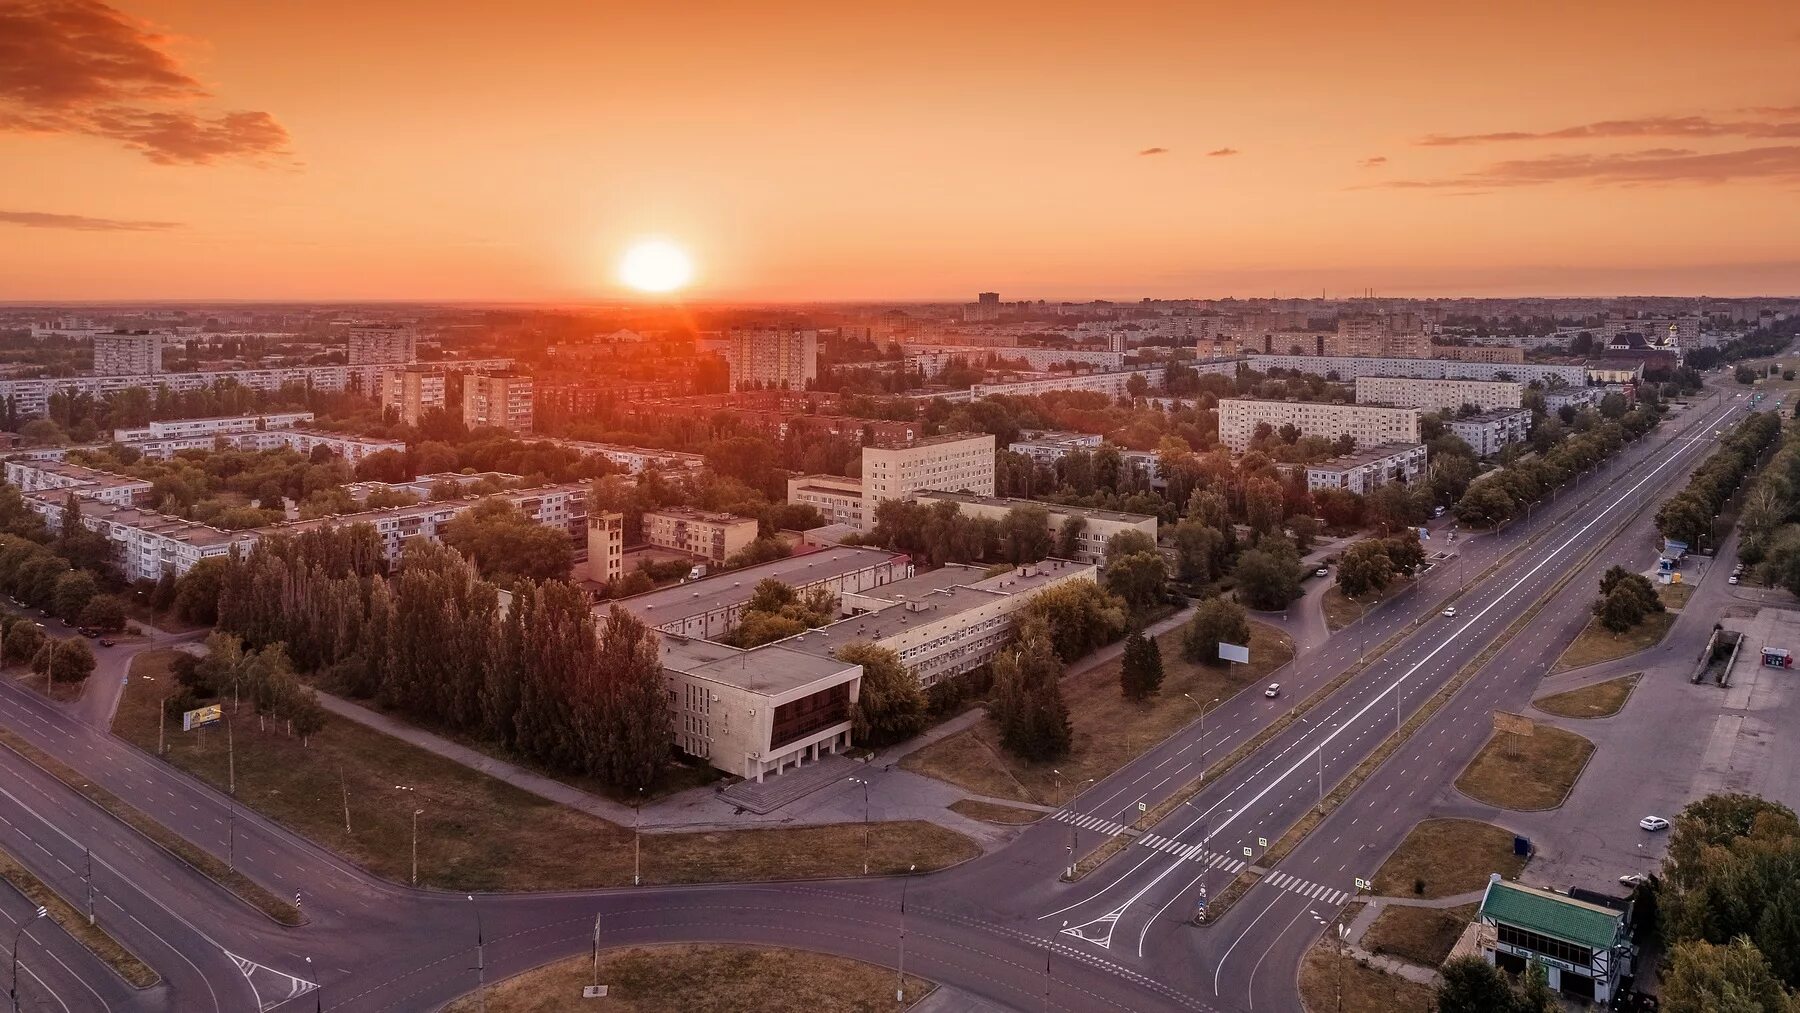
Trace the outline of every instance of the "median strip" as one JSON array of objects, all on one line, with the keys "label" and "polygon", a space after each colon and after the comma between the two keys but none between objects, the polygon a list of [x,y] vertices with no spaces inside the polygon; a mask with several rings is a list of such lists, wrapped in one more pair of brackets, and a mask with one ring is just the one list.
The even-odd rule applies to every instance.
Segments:
[{"label": "median strip", "polygon": [[300,909],[272,893],[207,852],[186,840],[8,729],[0,728],[0,743],[130,827],[175,858],[208,878],[282,925],[295,926],[305,923]]},{"label": "median strip", "polygon": [[45,909],[47,916],[133,986],[143,988],[156,984],[160,979],[156,972],[128,950],[106,930],[94,923],[18,862],[10,853],[0,850],[0,875],[30,902]]}]

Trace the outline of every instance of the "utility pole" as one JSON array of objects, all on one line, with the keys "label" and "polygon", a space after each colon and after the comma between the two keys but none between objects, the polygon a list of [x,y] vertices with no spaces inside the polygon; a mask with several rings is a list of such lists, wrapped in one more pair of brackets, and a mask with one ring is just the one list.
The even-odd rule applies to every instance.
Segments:
[{"label": "utility pole", "polygon": [[347,784],[342,765],[339,769],[340,777],[340,785],[342,796],[346,833],[347,837],[352,833],[351,828],[350,811]]},{"label": "utility pole", "polygon": [[422,813],[421,809],[414,808],[412,815],[411,865],[411,884],[416,886],[418,882],[418,816]]},{"label": "utility pole", "polygon": [[167,717],[167,704],[169,696],[166,691],[159,706],[159,733],[157,754],[159,758],[165,755],[165,740]]},{"label": "utility pole", "polygon": [[475,905],[475,897],[471,894],[466,896],[474,907],[477,924],[477,963],[476,967],[478,978],[477,996],[480,1013],[486,1013],[485,996],[485,957],[483,928],[478,905]]},{"label": "utility pole", "polygon": [[232,723],[228,715],[225,720],[228,737],[228,793],[235,797],[235,762],[234,739]]},{"label": "utility pole", "polygon": [[19,1008],[17,987],[18,977],[20,940],[34,923],[47,915],[47,908],[39,905],[31,917],[21,921],[13,941],[12,954],[11,982],[9,992],[13,1013],[18,1013]]},{"label": "utility pole", "polygon": [[92,882],[92,867],[91,848],[84,847],[85,863],[84,884],[86,897],[87,915],[91,926],[95,921],[94,902],[94,896]]},{"label": "utility pole", "polygon": [[233,800],[228,796],[228,869],[235,872],[235,806]]},{"label": "utility pole", "polygon": [[593,940],[593,985],[597,988],[599,984],[599,964],[601,921],[601,914],[597,910],[595,918]]},{"label": "utility pole", "polygon": [[896,998],[897,1003],[903,1010],[905,1006],[904,971],[905,945],[905,906],[906,896],[912,874],[916,869],[916,864],[909,866],[907,875],[903,880],[900,908],[899,929],[899,953]]},{"label": "utility pole", "polygon": [[641,809],[643,802],[643,789],[639,787],[637,804],[634,808],[634,886],[641,885]]}]

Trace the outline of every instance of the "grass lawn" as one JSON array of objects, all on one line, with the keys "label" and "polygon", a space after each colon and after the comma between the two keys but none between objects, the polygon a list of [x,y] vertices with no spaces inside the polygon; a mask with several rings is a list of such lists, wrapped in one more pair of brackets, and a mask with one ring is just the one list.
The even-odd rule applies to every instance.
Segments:
[{"label": "grass lawn", "polygon": [[1071,755],[1055,763],[1031,764],[1010,756],[1000,747],[997,726],[989,719],[903,757],[901,767],[957,785],[972,793],[1050,805],[1062,804],[1093,780],[1104,778],[1199,717],[1197,707],[1183,693],[1204,702],[1229,696],[1248,685],[1256,684],[1293,657],[1292,640],[1273,627],[1252,620],[1251,663],[1226,669],[1187,662],[1181,655],[1182,627],[1157,637],[1166,676],[1158,694],[1142,704],[1124,699],[1119,687],[1120,661],[1115,660],[1062,682],[1074,734]]},{"label": "grass lawn", "polygon": [[1363,935],[1362,946],[1371,952],[1393,956],[1427,967],[1436,968],[1446,959],[1461,934],[1477,912],[1480,904],[1472,903],[1448,909],[1392,905],[1386,907]]},{"label": "grass lawn", "polygon": [[1665,611],[1650,616],[1631,630],[1615,635],[1600,625],[1597,618],[1593,618],[1559,658],[1551,670],[1552,674],[1571,670],[1627,656],[1654,646],[1665,636],[1676,617],[1675,613]]},{"label": "grass lawn", "polygon": [[1381,591],[1366,594],[1354,599],[1344,595],[1340,587],[1334,583],[1322,596],[1322,606],[1328,629],[1335,632],[1349,625],[1380,603],[1395,597],[1412,587],[1415,582],[1412,577],[1402,577],[1393,580]]},{"label": "grass lawn", "polygon": [[17,683],[28,687],[39,694],[64,703],[79,700],[83,693],[86,682],[78,683],[67,680],[58,680],[52,685],[45,675],[38,674],[21,665],[9,668],[7,674]]},{"label": "grass lawn", "polygon": [[1665,607],[1671,610],[1680,611],[1692,596],[1693,592],[1693,584],[1680,584],[1658,585],[1657,590],[1658,594]]},{"label": "grass lawn", "polygon": [[1512,854],[1514,833],[1490,824],[1466,819],[1429,819],[1416,824],[1396,851],[1384,862],[1372,880],[1375,895],[1438,899],[1482,889],[1491,873],[1500,873],[1506,879],[1515,879],[1525,864],[1525,859]]},{"label": "grass lawn", "polygon": [[[412,810],[418,809],[418,877],[421,885],[468,890],[522,890],[626,885],[633,879],[634,831],[554,803],[354,722],[336,717],[306,745],[272,726],[264,731],[247,708],[235,722],[237,796],[241,802],[386,877],[403,883],[411,879]],[[642,876],[647,883],[666,883],[859,875],[864,849],[861,823],[802,828],[642,835]],[[979,849],[964,836],[924,822],[877,823],[871,836],[871,872],[936,869],[977,855]],[[138,655],[114,725],[116,734],[153,753],[157,747],[159,707],[173,651]],[[222,788],[226,785],[227,743],[222,727],[182,734],[177,715],[167,734],[168,762]],[[344,795],[348,794],[351,831],[345,831]]]},{"label": "grass lawn", "polygon": [[1641,672],[1628,675],[1538,699],[1532,702],[1534,707],[1551,714],[1570,718],[1587,719],[1608,717],[1619,712],[1641,677]]},{"label": "grass lawn", "polygon": [[[788,949],[710,944],[676,944],[601,951],[598,981],[610,987],[607,999],[581,1001],[582,988],[595,982],[592,957],[585,955],[554,962],[495,984],[486,990],[486,1013],[554,1013],[575,1009],[637,1013],[806,1013],[823,1010],[846,1013],[876,1013],[894,1008],[897,974],[889,969],[840,957]],[[906,1005],[914,1004],[934,986],[908,975],[905,989]],[[444,1007],[445,1013],[474,1013],[481,1008],[475,996],[466,996]]]},{"label": "grass lawn", "polygon": [[1027,825],[1036,822],[1046,814],[1035,810],[1013,807],[972,799],[961,799],[948,806],[951,810],[972,818],[1002,825]]},{"label": "grass lawn", "polygon": [[1340,957],[1332,943],[1320,942],[1308,951],[1300,971],[1299,984],[1302,1001],[1310,1013],[1407,1013],[1428,1013],[1435,1007],[1435,989],[1361,964],[1349,956]]},{"label": "grass lawn", "polygon": [[1477,800],[1501,808],[1528,812],[1556,807],[1562,803],[1595,748],[1589,740],[1573,733],[1539,724],[1531,736],[1496,731],[1456,781],[1456,787]]}]

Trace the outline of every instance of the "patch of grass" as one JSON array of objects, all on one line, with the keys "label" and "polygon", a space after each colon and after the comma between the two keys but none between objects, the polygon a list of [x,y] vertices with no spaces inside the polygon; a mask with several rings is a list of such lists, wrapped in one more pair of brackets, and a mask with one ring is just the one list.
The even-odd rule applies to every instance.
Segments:
[{"label": "patch of grass", "polygon": [[90,924],[85,914],[64,900],[8,853],[0,850],[0,879],[4,879],[31,903],[46,908],[47,916],[135,987],[144,988],[157,983],[160,979],[156,972],[128,950],[103,928],[96,924]]},{"label": "patch of grass", "polygon": [[1126,700],[1119,689],[1119,659],[1064,680],[1063,689],[1074,731],[1071,755],[1054,763],[1030,764],[1011,756],[1000,747],[998,727],[989,719],[905,756],[901,767],[948,782],[973,793],[1049,805],[1061,805],[1092,781],[1104,778],[1198,718],[1198,709],[1184,694],[1203,702],[1226,697],[1260,681],[1293,658],[1293,641],[1273,627],[1252,620],[1251,663],[1224,669],[1186,661],[1181,654],[1182,627],[1157,637],[1166,676],[1158,694],[1143,703]]},{"label": "patch of grass", "polygon": [[1416,824],[1395,852],[1384,862],[1372,880],[1375,895],[1436,899],[1481,890],[1492,873],[1500,873],[1505,879],[1516,879],[1526,860],[1512,853],[1514,833],[1491,824],[1465,819],[1429,819]]},{"label": "patch of grass", "polygon": [[1678,584],[1658,585],[1657,590],[1659,597],[1667,609],[1678,611],[1682,610],[1693,595],[1693,585],[1682,583]]},{"label": "patch of grass", "polygon": [[1479,905],[1473,903],[1447,909],[1399,905],[1389,905],[1380,913],[1364,934],[1361,946],[1370,952],[1393,956],[1430,968],[1438,968],[1448,956],[1461,934],[1477,912]]},{"label": "patch of grass", "polygon": [[1320,941],[1307,952],[1300,971],[1299,986],[1303,1004],[1310,1013],[1407,1013],[1429,1013],[1435,1006],[1435,989],[1363,964],[1348,956],[1340,957],[1333,943]]},{"label": "patch of grass", "polygon": [[1027,825],[1036,822],[1046,814],[1039,811],[1008,806],[972,799],[961,799],[948,806],[951,810],[974,819],[1004,825]]},{"label": "patch of grass", "polygon": [[[595,980],[592,958],[584,955],[557,961],[495,984],[486,991],[486,1013],[550,1013],[583,1008],[624,1013],[812,1013],[821,1009],[849,1013],[884,1013],[894,1007],[897,974],[889,969],[841,957],[788,949],[710,944],[670,944],[601,952],[598,980],[609,987],[607,999],[582,1003],[581,989]],[[908,975],[904,989],[907,1006],[915,1003],[935,986]],[[475,996],[465,996],[444,1007],[445,1013],[473,1013],[482,1008]]]},{"label": "patch of grass", "polygon": [[1665,611],[1648,616],[1635,627],[1621,634],[1613,634],[1600,625],[1597,618],[1593,618],[1559,658],[1550,671],[1554,674],[1624,657],[1652,647],[1663,639],[1676,618],[1675,613]]},{"label": "patch of grass", "polygon": [[38,694],[58,702],[65,703],[77,701],[83,694],[85,683],[61,679],[51,683],[46,675],[35,673],[20,665],[13,674],[14,681],[31,689]]},{"label": "patch of grass", "polygon": [[1457,788],[1478,801],[1504,809],[1530,811],[1554,808],[1563,802],[1593,752],[1594,743],[1574,733],[1539,724],[1530,736],[1509,732],[1495,732],[1455,782]]},{"label": "patch of grass", "polygon": [[[462,890],[519,890],[616,886],[633,882],[635,831],[562,806],[355,722],[335,718],[306,744],[271,724],[265,730],[247,708],[234,719],[238,801],[395,882],[410,882],[413,810],[418,809],[418,883]],[[666,883],[860,875],[863,863],[863,826],[858,824],[698,833],[645,833],[640,837],[643,882]],[[923,822],[878,823],[870,836],[870,872],[936,869],[975,856],[980,849],[960,834]],[[139,654],[115,721],[114,732],[152,753],[156,752],[159,707],[172,651]],[[183,734],[176,719],[167,733],[167,762],[223,789],[227,782],[227,742],[221,728]],[[351,813],[346,831],[345,796]]]},{"label": "patch of grass", "polygon": [[1398,596],[1412,587],[1416,580],[1411,577],[1401,577],[1390,581],[1386,587],[1377,592],[1367,593],[1359,598],[1352,598],[1344,594],[1339,586],[1335,583],[1323,594],[1321,603],[1328,629],[1334,633],[1349,625],[1381,603]]},{"label": "patch of grass", "polygon": [[1609,717],[1619,712],[1642,676],[1642,672],[1628,675],[1538,699],[1532,702],[1535,708],[1557,716],[1580,719],[1591,719]]}]

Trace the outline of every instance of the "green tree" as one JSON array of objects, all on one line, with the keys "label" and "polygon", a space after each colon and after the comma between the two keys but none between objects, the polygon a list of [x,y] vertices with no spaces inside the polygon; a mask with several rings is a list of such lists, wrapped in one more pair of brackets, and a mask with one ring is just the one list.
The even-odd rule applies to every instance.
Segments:
[{"label": "green tree", "polygon": [[1022,612],[1042,620],[1049,631],[1056,654],[1065,663],[1072,662],[1115,640],[1125,632],[1127,625],[1126,605],[1121,599],[1091,580],[1082,579],[1068,582],[1045,589],[1030,601]]},{"label": "green tree", "polygon": [[1011,649],[1003,652],[994,663],[995,683],[991,708],[1000,730],[1002,745],[1019,757],[1040,763],[1067,755],[1073,738],[1060,683],[1063,665],[1056,652],[1047,627],[1041,619],[1028,615],[1021,621],[1017,641]]},{"label": "green tree", "polygon": [[1239,592],[1250,606],[1262,610],[1282,609],[1300,592],[1300,577],[1297,565],[1291,560],[1259,548],[1246,551],[1240,555],[1234,574]]},{"label": "green tree", "polygon": [[671,733],[661,665],[655,637],[643,623],[624,610],[614,606],[602,628],[598,660],[602,683],[602,720],[588,730],[600,733],[591,750],[600,760],[596,773],[617,790],[627,794],[649,787],[668,758],[671,746]]},{"label": "green tree", "polygon": [[1394,577],[1394,568],[1383,540],[1364,540],[1354,544],[1345,551],[1338,564],[1338,586],[1345,595],[1355,598],[1369,592],[1383,590]]},{"label": "green tree", "polygon": [[92,575],[86,571],[74,570],[64,574],[56,580],[52,596],[52,610],[59,617],[72,622],[78,621],[87,604],[98,592],[98,586]]},{"label": "green tree", "polygon": [[1604,628],[1616,635],[1632,629],[1645,618],[1646,613],[1642,603],[1631,589],[1622,585],[1597,600],[1592,609]]},{"label": "green tree", "polygon": [[214,556],[202,559],[193,565],[176,583],[174,606],[176,612],[182,619],[208,626],[214,625],[218,620],[220,595],[229,562],[227,558]]},{"label": "green tree", "polygon": [[126,624],[126,611],[123,603],[117,597],[110,595],[97,595],[90,598],[79,619],[81,625],[106,632],[115,632],[122,631]]},{"label": "green tree", "polygon": [[1107,565],[1104,578],[1107,589],[1124,600],[1130,613],[1135,616],[1141,616],[1163,603],[1163,589],[1168,576],[1166,564],[1160,554],[1155,552],[1136,552],[1111,560]]},{"label": "green tree", "polygon": [[1794,1009],[1792,998],[1771,968],[1765,954],[1744,937],[1739,937],[1724,946],[1700,941],[1683,942],[1672,949],[1661,992],[1662,1008],[1670,1013],[1787,1013]]},{"label": "green tree", "polygon": [[93,673],[96,666],[96,658],[86,640],[73,637],[62,640],[47,639],[32,657],[31,668],[35,673],[48,676],[54,681],[60,683],[82,683]]},{"label": "green tree", "polygon": [[1125,640],[1121,669],[1121,690],[1128,699],[1143,700],[1157,692],[1163,680],[1163,669],[1159,646],[1156,641],[1147,637],[1141,631],[1133,630]]},{"label": "green tree", "polygon": [[1480,956],[1462,956],[1447,961],[1441,968],[1442,980],[1437,990],[1436,1013],[1505,1013],[1512,1008],[1513,990],[1504,973]]},{"label": "green tree", "polygon": [[36,655],[46,639],[42,629],[32,622],[16,622],[6,633],[0,649],[8,663],[22,663],[30,660]]},{"label": "green tree", "polygon": [[1248,646],[1251,634],[1247,613],[1241,605],[1228,597],[1215,596],[1201,602],[1189,622],[1183,640],[1183,652],[1187,660],[1221,668],[1229,664],[1218,657],[1218,644],[1222,642]]},{"label": "green tree", "polygon": [[1081,542],[1087,526],[1086,518],[1078,514],[1072,514],[1065,518],[1059,532],[1056,553],[1059,557],[1072,560],[1081,558]]},{"label": "green tree", "polygon": [[1108,539],[1105,548],[1105,558],[1109,562],[1128,555],[1148,553],[1153,555],[1158,551],[1155,539],[1147,533],[1136,529],[1130,529],[1119,532]]},{"label": "green tree", "polygon": [[1053,547],[1050,535],[1048,510],[1040,504],[1021,504],[1010,508],[1002,522],[1002,535],[1008,561],[1017,564],[1038,562],[1049,555]]},{"label": "green tree", "polygon": [[503,587],[509,587],[520,579],[559,580],[567,578],[573,562],[572,544],[567,532],[557,527],[542,525],[528,518],[508,501],[498,498],[485,500],[449,521],[443,528],[443,541],[473,560],[485,578]]},{"label": "green tree", "polygon": [[1514,499],[1495,481],[1485,480],[1471,482],[1453,509],[1460,522],[1473,528],[1487,528],[1503,522],[1513,516],[1517,509]]},{"label": "green tree", "polygon": [[917,679],[906,667],[895,651],[866,641],[855,641],[838,648],[834,654],[839,661],[863,666],[862,681],[853,716],[853,735],[860,744],[881,745],[896,742],[915,734],[924,727],[928,703]]}]

